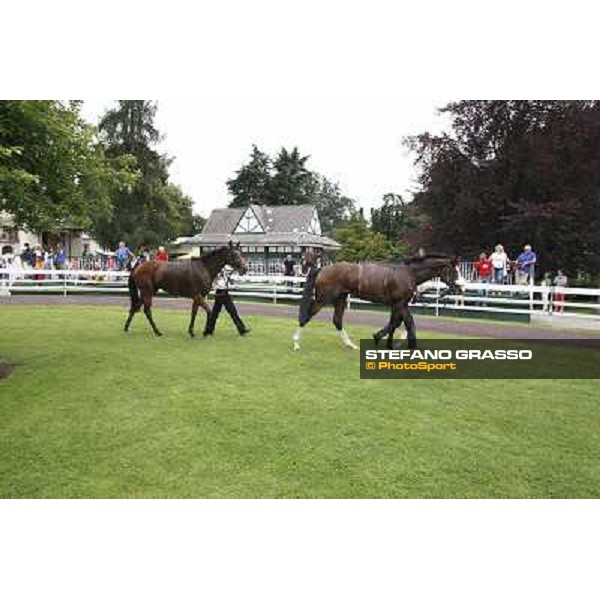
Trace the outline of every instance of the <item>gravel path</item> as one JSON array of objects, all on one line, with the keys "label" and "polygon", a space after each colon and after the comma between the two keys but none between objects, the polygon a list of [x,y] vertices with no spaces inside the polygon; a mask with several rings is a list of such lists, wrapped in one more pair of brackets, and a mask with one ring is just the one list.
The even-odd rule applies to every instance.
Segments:
[{"label": "gravel path", "polygon": [[[474,320],[416,315],[417,331],[421,330],[430,333],[479,337],[491,337],[511,339],[581,339],[598,337],[597,332],[589,331],[560,329],[509,323],[489,322]],[[67,297],[48,295],[39,296],[31,295],[15,295],[8,297],[0,297],[0,306],[10,305],[19,306],[113,306],[122,307],[125,315],[130,301],[124,296],[92,295],[78,296],[72,295]],[[288,318],[295,323],[298,313],[298,306],[245,302],[238,303],[242,316],[272,316]],[[367,325],[378,328],[386,324],[386,314],[360,310],[348,310],[345,314],[345,323]],[[156,297],[155,306],[164,309],[189,311],[191,307],[191,300],[176,298]],[[332,309],[325,309],[317,315],[316,319],[332,321]]]}]

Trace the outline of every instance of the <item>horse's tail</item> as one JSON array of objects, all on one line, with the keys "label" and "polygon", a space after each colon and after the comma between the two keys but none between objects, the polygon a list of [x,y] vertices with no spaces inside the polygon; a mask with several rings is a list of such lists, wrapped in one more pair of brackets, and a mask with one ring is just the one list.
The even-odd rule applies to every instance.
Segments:
[{"label": "horse's tail", "polygon": [[131,310],[138,311],[141,307],[142,303],[138,287],[134,278],[134,274],[138,268],[134,267],[130,272],[128,279],[128,286],[131,302]]},{"label": "horse's tail", "polygon": [[299,324],[302,326],[306,324],[310,319],[311,315],[310,314],[314,299],[313,294],[317,277],[321,269],[314,266],[312,266],[307,274],[306,281],[304,285],[302,298],[300,303],[299,314]]}]

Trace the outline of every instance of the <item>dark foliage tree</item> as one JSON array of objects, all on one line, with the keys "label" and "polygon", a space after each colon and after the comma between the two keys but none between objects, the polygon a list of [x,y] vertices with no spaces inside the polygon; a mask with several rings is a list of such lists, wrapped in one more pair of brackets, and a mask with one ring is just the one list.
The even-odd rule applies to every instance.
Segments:
[{"label": "dark foliage tree", "polygon": [[168,168],[173,159],[158,153],[154,146],[162,139],[154,124],[157,107],[155,103],[143,100],[121,100],[115,109],[109,110],[102,118],[99,126],[109,157],[119,157],[125,155],[134,155],[140,176],[134,186],[115,195],[113,213],[110,219],[100,218],[96,220],[95,230],[99,241],[114,247],[121,239],[135,247],[142,244],[156,246],[176,237],[188,233],[192,228],[192,200],[183,194],[179,187],[169,182]]},{"label": "dark foliage tree", "polygon": [[95,129],[80,118],[80,102],[38,101],[0,101],[0,207],[11,214],[16,225],[39,233],[44,232],[56,233],[67,227],[90,229],[94,217],[109,218],[112,208],[111,197],[135,183],[135,175],[132,157],[124,154],[113,161],[107,156],[97,138]]},{"label": "dark foliage tree", "polygon": [[312,203],[319,188],[319,182],[315,174],[306,168],[306,163],[310,156],[300,156],[299,150],[295,147],[291,152],[283,147],[273,163],[273,173],[267,189],[266,205],[295,205]]},{"label": "dark foliage tree", "polygon": [[271,174],[272,162],[269,156],[258,149],[256,145],[253,145],[250,161],[242,166],[236,173],[234,178],[227,181],[227,186],[229,191],[233,198],[229,205],[231,207],[243,207],[253,204],[264,204],[265,200],[268,196],[268,190],[271,179]]},{"label": "dark foliage tree", "polygon": [[524,243],[531,243],[538,252],[541,264],[540,271],[550,268],[564,268],[573,275],[580,270],[596,274],[600,269],[600,256],[596,250],[600,241],[600,101],[464,101],[449,104],[441,111],[451,116],[452,132],[435,137],[427,133],[405,140],[416,155],[416,163],[420,170],[420,189],[414,200],[414,208],[425,225],[419,244],[474,254],[500,241],[514,257]]},{"label": "dark foliage tree", "polygon": [[317,207],[323,232],[331,235],[338,226],[348,220],[355,211],[355,201],[342,194],[338,183],[330,181],[326,177],[308,169],[306,165],[309,157],[301,155],[296,147],[291,152],[283,147],[274,161],[254,145],[249,161],[236,172],[235,177],[226,182],[233,199],[228,206],[233,207],[243,207],[253,203],[259,204],[282,205],[312,204]]},{"label": "dark foliage tree", "polygon": [[392,193],[388,193],[383,196],[383,204],[378,208],[371,209],[371,226],[373,230],[382,234],[389,240],[394,243],[399,243],[405,240],[409,232],[416,227],[415,220],[411,217],[409,208],[400,195]]}]

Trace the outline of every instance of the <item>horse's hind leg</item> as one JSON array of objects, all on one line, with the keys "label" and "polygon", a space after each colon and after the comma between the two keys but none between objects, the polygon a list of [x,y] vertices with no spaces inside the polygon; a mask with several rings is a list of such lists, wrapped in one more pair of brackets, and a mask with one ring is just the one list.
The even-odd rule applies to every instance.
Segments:
[{"label": "horse's hind leg", "polygon": [[142,294],[144,306],[144,312],[156,336],[162,336],[162,334],[157,327],[153,319],[152,312],[152,294],[147,294],[142,291]]},{"label": "horse's hind leg", "polygon": [[354,349],[358,348],[352,341],[343,327],[343,317],[346,306],[347,296],[345,293],[344,295],[336,300],[334,304],[334,311],[333,322],[340,335],[341,338],[345,346]]},{"label": "horse's hind leg", "polygon": [[319,299],[311,302],[310,309],[308,317],[304,320],[299,320],[299,325],[296,329],[293,335],[293,346],[294,350],[300,350],[300,341],[302,329],[323,307],[325,304],[323,300]]},{"label": "horse's hind leg", "polygon": [[202,306],[207,316],[207,323],[210,316],[211,310],[210,306],[202,296],[195,296],[192,307],[191,318],[188,330],[189,334],[192,338],[195,337],[194,329],[195,323],[196,318],[199,306]]}]

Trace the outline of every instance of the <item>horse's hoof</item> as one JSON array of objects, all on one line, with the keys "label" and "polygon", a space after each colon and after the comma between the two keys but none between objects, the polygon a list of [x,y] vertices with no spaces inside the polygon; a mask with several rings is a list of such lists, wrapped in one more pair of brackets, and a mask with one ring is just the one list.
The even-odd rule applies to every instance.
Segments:
[{"label": "horse's hoof", "polygon": [[296,342],[294,342],[293,349],[295,351],[299,351],[300,349],[300,345]]},{"label": "horse's hoof", "polygon": [[160,332],[159,331],[155,332],[156,337],[161,337],[164,335]]},{"label": "horse's hoof", "polygon": [[195,333],[191,331],[188,332],[190,336],[192,339],[196,337]]},{"label": "horse's hoof", "polygon": [[374,335],[372,336],[376,346],[378,346],[380,341],[380,339],[376,334],[372,334]]}]

